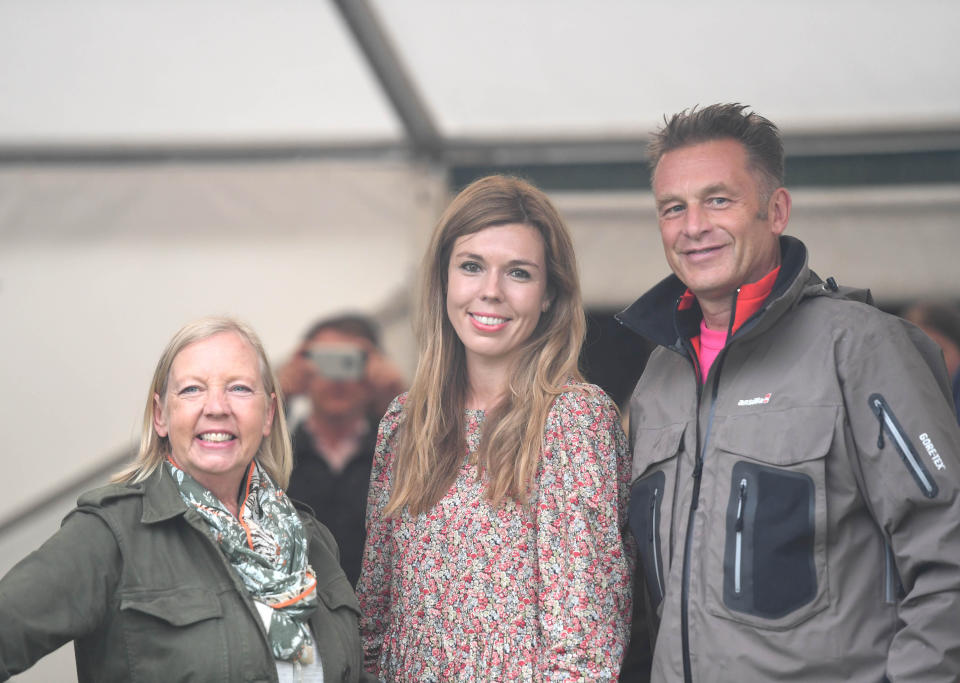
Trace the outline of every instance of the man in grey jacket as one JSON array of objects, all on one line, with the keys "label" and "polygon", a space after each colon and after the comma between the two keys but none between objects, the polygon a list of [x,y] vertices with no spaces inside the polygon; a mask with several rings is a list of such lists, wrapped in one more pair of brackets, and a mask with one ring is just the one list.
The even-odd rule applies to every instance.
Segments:
[{"label": "man in grey jacket", "polygon": [[630,428],[634,454],[630,523],[640,549],[639,567],[659,621],[652,675],[654,681],[960,681],[960,438],[943,361],[935,345],[913,325],[874,309],[868,292],[848,289],[809,270],[805,245],[785,234],[792,202],[783,184],[783,147],[775,125],[738,104],[692,109],[672,117],[651,142],[652,183],[666,257],[673,273],[618,316],[624,326],[658,343],[631,400]]}]

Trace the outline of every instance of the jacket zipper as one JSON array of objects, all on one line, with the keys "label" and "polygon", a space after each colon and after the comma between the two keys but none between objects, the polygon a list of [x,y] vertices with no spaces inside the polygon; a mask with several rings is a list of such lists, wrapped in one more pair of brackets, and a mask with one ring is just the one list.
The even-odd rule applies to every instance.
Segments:
[{"label": "jacket zipper", "polygon": [[692,476],[694,480],[693,494],[688,515],[684,544],[682,563],[681,600],[681,644],[684,679],[685,683],[692,683],[690,667],[688,616],[689,558],[692,541],[692,536],[694,513],[697,507],[702,469],[702,454],[700,446],[700,421],[699,416],[702,399],[702,382],[698,359],[691,347],[688,351],[694,370],[697,394],[697,404],[696,429],[697,445],[694,454],[695,461]]},{"label": "jacket zipper", "polygon": [[[722,362],[730,339],[734,322],[739,288],[733,293],[730,319],[728,324],[727,341],[713,362],[715,370],[714,381],[712,385],[710,410],[702,445],[699,441],[700,410],[702,393],[701,388],[702,384],[698,359],[695,354],[691,354],[696,376],[698,397],[697,404],[698,446],[693,474],[694,482],[687,522],[682,569],[681,598],[681,639],[683,670],[685,683],[693,683],[689,636],[689,602],[690,562],[695,515],[699,505],[699,501],[703,463],[715,412]],[[674,318],[676,328],[676,307]]]},{"label": "jacket zipper", "polygon": [[655,487],[650,506],[650,533],[649,540],[651,547],[654,566],[654,571],[657,582],[658,596],[661,601],[663,597],[663,590],[660,566],[660,560],[657,547],[657,537],[659,520],[657,514],[660,490]]},{"label": "jacket zipper", "polygon": [[740,595],[742,591],[742,540],[744,521],[745,504],[747,493],[747,481],[744,477],[740,482],[739,487],[739,496],[735,528],[736,533],[735,542],[734,591],[736,595]]},{"label": "jacket zipper", "polygon": [[884,448],[883,434],[885,429],[892,439],[902,459],[909,469],[924,495],[929,498],[935,497],[938,492],[938,488],[918,459],[916,453],[903,433],[892,411],[882,395],[873,393],[868,400],[872,409],[879,421],[879,431],[877,445],[880,450]]}]

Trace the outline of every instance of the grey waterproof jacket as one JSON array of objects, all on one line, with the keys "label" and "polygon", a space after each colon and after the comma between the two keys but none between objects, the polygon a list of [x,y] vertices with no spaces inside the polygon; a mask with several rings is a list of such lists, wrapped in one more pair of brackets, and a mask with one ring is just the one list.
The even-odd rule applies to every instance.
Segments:
[{"label": "grey waterproof jacket", "polygon": [[618,316],[624,325],[658,343],[631,400],[630,427],[634,456],[629,520],[640,547],[640,570],[660,620],[653,665],[654,681],[864,681],[960,681],[960,439],[940,350],[915,327],[868,305],[869,293],[845,290],[807,270],[805,246],[794,238],[781,237],[781,272],[763,308],[734,330],[703,383],[689,338],[699,333],[699,309],[679,311],[677,303],[686,288],[675,276],[666,279]]},{"label": "grey waterproof jacket", "polygon": [[[276,682],[276,665],[252,598],[206,530],[206,525],[195,510],[186,507],[166,469],[162,467],[143,484],[106,486],[83,495],[58,532],[0,580],[0,681],[23,670],[67,641],[74,639],[79,683],[203,681],[207,683]],[[367,680],[361,668],[358,625],[359,605],[338,561],[334,537],[307,512],[300,512],[308,538],[309,560],[316,574],[319,607],[310,620],[326,682]]]}]

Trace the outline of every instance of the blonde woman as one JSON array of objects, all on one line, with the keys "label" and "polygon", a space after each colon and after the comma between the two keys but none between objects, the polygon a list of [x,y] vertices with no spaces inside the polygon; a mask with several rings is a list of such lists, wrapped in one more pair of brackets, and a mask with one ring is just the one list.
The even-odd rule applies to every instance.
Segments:
[{"label": "blonde woman", "polygon": [[476,181],[460,193],[442,216],[424,260],[417,330],[421,356],[411,390],[394,401],[381,423],[368,501],[368,535],[358,592],[362,608],[361,629],[367,670],[387,681],[561,680],[609,680],[617,677],[629,628],[630,580],[622,539],[629,470],[627,449],[615,406],[599,388],[584,383],[577,366],[585,325],[575,260],[569,233],[548,198],[532,185],[514,178],[492,176]]},{"label": "blonde woman", "polygon": [[356,599],[340,566],[334,537],[305,510],[297,508],[284,493],[291,471],[291,448],[276,381],[261,343],[251,328],[233,319],[209,317],[185,325],[171,339],[158,362],[146,400],[140,451],[134,463],[114,477],[115,483],[83,494],[59,531],[0,580],[0,681],[20,672],[67,641],[74,640],[80,682],[179,681],[232,682],[246,679],[277,682],[370,681],[361,671]]}]

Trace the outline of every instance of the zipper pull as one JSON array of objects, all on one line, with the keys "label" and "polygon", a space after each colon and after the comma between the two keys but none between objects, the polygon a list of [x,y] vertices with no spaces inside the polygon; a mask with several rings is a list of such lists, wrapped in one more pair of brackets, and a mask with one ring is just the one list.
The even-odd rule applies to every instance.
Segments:
[{"label": "zipper pull", "polygon": [[883,434],[884,423],[883,408],[882,404],[878,401],[875,401],[875,405],[879,423],[879,429],[877,443],[877,447],[880,449],[884,449],[885,444]]},{"label": "zipper pull", "polygon": [[[655,520],[656,505],[659,492],[659,490],[655,488],[650,501],[650,519]],[[653,523],[650,523],[650,531],[648,535],[648,541],[653,544],[655,531]]]},{"label": "zipper pull", "polygon": [[736,322],[737,305],[738,297],[741,289],[739,286],[734,292],[732,298],[731,312],[728,324],[727,336],[727,340],[724,345],[726,346],[733,334],[735,322]]},{"label": "zipper pull", "polygon": [[742,551],[745,504],[747,492],[747,482],[746,478],[742,478],[739,485],[739,497],[735,527],[735,554],[734,577],[734,591],[737,596],[741,595],[742,591]]},{"label": "zipper pull", "polygon": [[735,532],[740,532],[743,530],[744,522],[744,511],[747,492],[747,479],[741,479],[739,486],[739,497],[735,527]]}]

